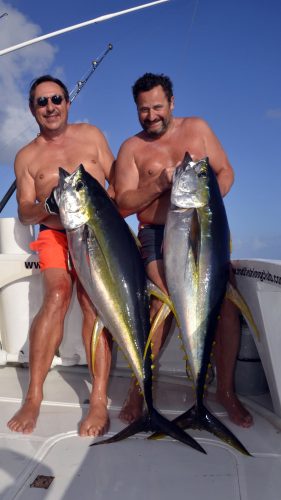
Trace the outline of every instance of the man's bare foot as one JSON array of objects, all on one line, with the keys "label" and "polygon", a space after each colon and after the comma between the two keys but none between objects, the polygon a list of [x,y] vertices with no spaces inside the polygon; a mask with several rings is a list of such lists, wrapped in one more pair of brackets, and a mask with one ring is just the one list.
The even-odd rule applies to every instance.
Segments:
[{"label": "man's bare foot", "polygon": [[107,432],[109,425],[109,419],[107,407],[106,403],[100,400],[91,403],[87,414],[80,424],[79,430],[79,434],[81,437],[85,437],[89,436],[94,437],[100,436]]},{"label": "man's bare foot", "polygon": [[226,410],[231,421],[237,425],[247,429],[253,425],[253,417],[248,411],[242,404],[237,397],[236,394],[224,393],[217,392],[217,398],[218,402],[222,404]]},{"label": "man's bare foot", "polygon": [[119,418],[126,423],[131,423],[138,419],[142,415],[143,411],[143,397],[139,390],[139,389],[134,380],[130,388],[127,396],[124,402],[121,410],[119,414]]},{"label": "man's bare foot", "polygon": [[20,432],[26,434],[32,433],[35,428],[40,409],[41,401],[37,401],[26,399],[23,405],[8,422],[7,425],[11,431]]}]

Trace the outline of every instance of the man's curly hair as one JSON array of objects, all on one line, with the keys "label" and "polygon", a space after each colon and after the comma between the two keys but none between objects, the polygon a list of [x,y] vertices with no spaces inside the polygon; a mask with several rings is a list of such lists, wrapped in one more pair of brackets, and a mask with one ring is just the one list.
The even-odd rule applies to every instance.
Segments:
[{"label": "man's curly hair", "polygon": [[171,80],[167,75],[161,74],[146,73],[137,80],[134,84],[132,88],[133,96],[136,104],[139,93],[148,91],[159,85],[162,87],[165,94],[170,103],[173,95],[173,85]]}]

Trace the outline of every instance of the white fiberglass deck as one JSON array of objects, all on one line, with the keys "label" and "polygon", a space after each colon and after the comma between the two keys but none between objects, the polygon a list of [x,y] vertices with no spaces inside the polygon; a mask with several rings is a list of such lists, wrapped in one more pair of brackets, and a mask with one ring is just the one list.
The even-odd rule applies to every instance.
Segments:
[{"label": "white fiberglass deck", "polygon": [[[28,361],[28,331],[32,319],[40,307],[42,296],[42,288],[36,257],[29,254],[28,242],[33,238],[32,228],[21,225],[17,219],[0,219],[0,364],[6,365],[0,368],[0,500],[22,499],[83,500],[110,500],[281,500],[281,380],[280,361],[281,261],[234,261],[238,287],[247,302],[256,321],[260,336],[254,339],[266,376],[270,393],[243,401],[254,415],[254,426],[249,429],[243,429],[231,424],[222,407],[215,402],[213,388],[209,390],[209,409],[227,425],[253,456],[245,457],[206,432],[188,431],[206,450],[207,456],[168,438],[156,442],[147,441],[145,435],[139,435],[118,443],[90,448],[92,439],[77,437],[78,424],[86,410],[89,394],[89,377],[87,368],[83,366],[85,354],[81,339],[81,313],[74,297],[65,324],[64,338],[54,364],[58,366],[49,372],[44,388],[45,398],[35,432],[31,436],[12,433],[5,424],[19,407],[28,385],[28,370],[19,364]],[[193,403],[193,394],[185,375],[185,367],[176,337],[174,334],[161,356],[161,364],[155,389],[155,406],[171,419],[189,408]],[[113,364],[109,390],[111,424],[108,435],[112,435],[123,427],[118,415],[129,385],[130,379],[124,367],[128,365],[116,354]],[[241,375],[240,385],[250,381],[249,375]],[[8,363],[18,363],[14,367]],[[53,478],[48,488],[48,480]]]},{"label": "white fiberglass deck", "polygon": [[[45,386],[45,399],[35,432],[31,436],[12,433],[6,426],[6,422],[19,407],[23,393],[27,388],[28,372],[25,368],[7,366],[0,369],[0,407],[1,411],[0,428],[0,500],[15,499],[28,500],[45,498],[71,500],[93,499],[98,500],[150,500],[154,499],[169,500],[173,499],[212,500],[279,500],[281,488],[281,420],[270,411],[271,403],[269,394],[252,400],[244,400],[254,415],[254,426],[250,429],[243,429],[231,424],[222,407],[215,402],[213,391],[209,393],[208,401],[209,407],[235,434],[252,454],[252,457],[245,457],[211,435],[204,432],[189,431],[206,450],[207,456],[168,438],[163,440],[150,442],[141,434],[119,443],[90,448],[92,438],[80,438],[77,434],[77,425],[83,413],[87,411],[86,401],[89,396],[89,379],[86,367],[61,367],[50,371]],[[156,406],[170,418],[187,409],[192,403],[192,392],[185,379],[169,378],[162,376],[156,387]],[[117,417],[129,383],[129,378],[118,376],[118,372],[111,377],[109,390],[111,426],[108,435],[112,435],[124,426]],[[46,476],[54,478],[47,490],[38,476]],[[38,487],[30,487],[37,481]]]}]

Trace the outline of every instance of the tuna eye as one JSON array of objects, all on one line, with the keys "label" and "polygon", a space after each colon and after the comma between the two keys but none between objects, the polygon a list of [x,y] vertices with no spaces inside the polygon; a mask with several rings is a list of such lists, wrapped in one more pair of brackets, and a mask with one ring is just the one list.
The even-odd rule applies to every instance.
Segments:
[{"label": "tuna eye", "polygon": [[81,181],[78,181],[75,187],[76,191],[81,191],[79,190],[83,189],[84,185],[85,184]]},{"label": "tuna eye", "polygon": [[206,178],[207,177],[207,173],[204,171],[200,172],[198,174],[199,179],[201,177]]}]

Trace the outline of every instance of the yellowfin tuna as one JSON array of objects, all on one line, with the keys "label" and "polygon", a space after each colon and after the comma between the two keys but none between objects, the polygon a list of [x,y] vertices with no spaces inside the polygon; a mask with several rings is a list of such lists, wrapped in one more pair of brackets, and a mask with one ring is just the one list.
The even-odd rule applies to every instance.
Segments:
[{"label": "yellowfin tuna", "polygon": [[81,165],[71,176],[60,168],[60,217],[66,230],[73,263],[80,280],[96,309],[101,322],[112,334],[128,361],[136,377],[144,396],[145,408],[145,415],[111,438],[93,443],[98,444],[115,442],[141,431],[160,431],[204,453],[203,448],[192,438],[175,424],[166,419],[154,409],[152,398],[152,373],[149,347],[146,357],[144,353],[150,330],[149,307],[149,297],[144,267],[136,241],[129,228],[102,186]]},{"label": "yellowfin tuna", "polygon": [[164,259],[165,273],[170,296],[175,308],[183,344],[196,392],[196,401],[193,407],[174,421],[184,428],[190,427],[207,430],[230,444],[243,453],[248,454],[247,450],[229,430],[215,417],[210,413],[203,403],[205,382],[219,313],[225,295],[229,275],[230,255],[230,234],[225,209],[214,171],[210,166],[207,157],[194,163],[187,153],[182,163],[175,171],[171,195],[171,203],[165,227],[164,242]]}]

